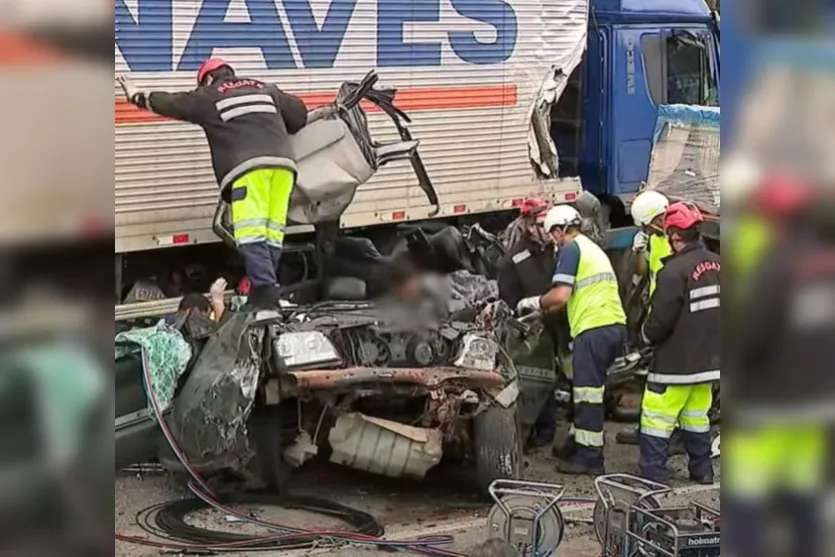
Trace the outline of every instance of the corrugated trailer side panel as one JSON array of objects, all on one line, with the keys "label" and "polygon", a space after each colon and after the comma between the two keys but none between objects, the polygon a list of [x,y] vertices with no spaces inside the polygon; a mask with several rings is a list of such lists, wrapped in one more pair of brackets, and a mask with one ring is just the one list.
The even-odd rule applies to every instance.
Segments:
[{"label": "corrugated trailer side panel", "polygon": [[[116,0],[116,72],[128,72],[141,89],[187,90],[193,87],[197,65],[209,54],[226,58],[240,74],[278,83],[283,89],[301,95],[312,108],[330,100],[342,81],[361,78],[371,67],[377,70],[383,83],[398,87],[397,104],[413,117],[412,133],[421,140],[421,153],[442,202],[441,216],[506,208],[523,196],[546,187],[534,181],[527,150],[530,109],[554,54],[574,47],[586,24],[584,2],[553,0],[546,11],[537,0],[341,0]],[[209,225],[218,194],[203,133],[199,128],[141,113],[121,101],[117,90],[115,115],[116,253],[166,245],[174,237],[186,242],[214,241]],[[361,189],[341,221],[347,227],[426,217],[430,208],[407,163],[386,167]],[[379,140],[395,139],[395,133],[385,115],[372,113],[369,120]],[[549,39],[543,21],[557,16],[564,22],[561,36]],[[577,183],[555,183],[546,186],[549,193],[576,191]],[[541,47],[550,39],[550,50]]]}]

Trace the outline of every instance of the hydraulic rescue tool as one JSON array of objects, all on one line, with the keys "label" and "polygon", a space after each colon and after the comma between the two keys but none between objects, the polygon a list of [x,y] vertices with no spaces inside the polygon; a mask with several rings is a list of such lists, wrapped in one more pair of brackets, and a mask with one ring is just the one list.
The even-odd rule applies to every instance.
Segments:
[{"label": "hydraulic rescue tool", "polygon": [[673,490],[669,486],[626,474],[610,474],[597,477],[594,484],[599,497],[594,509],[594,526],[598,539],[603,547],[603,557],[717,557],[720,553],[720,523],[718,511],[694,502],[681,506],[662,507],[659,501]]},{"label": "hydraulic rescue tool", "polygon": [[506,480],[495,480],[489,488],[489,492],[495,503],[488,514],[489,536],[506,540],[523,556],[538,557],[553,555],[563,539],[565,528],[565,520],[557,504],[565,492],[565,486],[524,481]]}]

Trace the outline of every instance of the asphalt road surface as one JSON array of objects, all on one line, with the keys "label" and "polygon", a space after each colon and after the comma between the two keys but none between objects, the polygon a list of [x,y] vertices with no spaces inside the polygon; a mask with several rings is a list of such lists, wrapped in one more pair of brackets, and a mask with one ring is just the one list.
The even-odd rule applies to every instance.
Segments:
[{"label": "asphalt road surface", "polygon": [[[465,471],[441,467],[431,472],[423,483],[383,478],[324,463],[317,463],[297,471],[292,483],[294,493],[322,497],[372,514],[384,525],[387,539],[401,539],[432,534],[446,534],[456,537],[450,549],[464,553],[488,537],[487,513],[491,507],[469,489]],[[122,472],[116,475],[116,532],[141,537],[148,537],[135,523],[135,514],[146,507],[164,501],[191,496],[173,476],[157,473],[135,474]],[[575,557],[599,557],[600,548],[590,524],[592,504],[572,503],[559,506],[569,522],[559,553]],[[541,449],[527,456],[525,479],[566,485],[565,498],[596,498],[592,478],[563,476],[557,473],[549,450]],[[695,486],[688,482],[684,456],[670,458],[675,494],[670,498],[677,503],[694,500],[719,508],[719,486]],[[307,513],[271,507],[252,507],[245,510],[260,519],[309,528],[341,527],[336,521]],[[625,426],[610,423],[607,427],[606,472],[636,473],[638,452],[636,447],[615,444],[614,435]],[[220,530],[252,534],[267,534],[265,529],[239,522],[215,510],[196,512],[187,519],[190,523]],[[340,546],[281,552],[288,555],[391,555],[387,552],[358,547]],[[159,549],[117,542],[115,557],[156,557],[166,554]],[[264,554],[239,552],[222,554],[236,556]]]}]

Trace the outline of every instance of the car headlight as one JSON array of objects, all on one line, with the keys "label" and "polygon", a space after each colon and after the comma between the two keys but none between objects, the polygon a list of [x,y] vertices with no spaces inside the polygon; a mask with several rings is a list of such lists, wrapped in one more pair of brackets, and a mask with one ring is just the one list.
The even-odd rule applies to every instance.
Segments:
[{"label": "car headlight", "polygon": [[473,333],[468,333],[463,337],[461,353],[454,362],[454,366],[488,371],[493,371],[496,367],[496,360],[498,352],[498,345],[491,340]]},{"label": "car headlight", "polygon": [[275,341],[275,349],[289,368],[315,365],[336,364],[341,363],[341,358],[333,344],[323,333],[316,331],[306,331],[304,332],[293,332],[281,334]]}]

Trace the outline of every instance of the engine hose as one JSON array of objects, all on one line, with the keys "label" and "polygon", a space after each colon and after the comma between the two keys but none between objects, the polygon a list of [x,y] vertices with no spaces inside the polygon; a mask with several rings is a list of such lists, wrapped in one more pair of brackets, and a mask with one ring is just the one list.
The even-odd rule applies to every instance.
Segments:
[{"label": "engine hose", "polygon": [[[144,378],[152,409],[165,438],[176,457],[191,476],[188,486],[198,499],[171,502],[162,506],[157,516],[157,526],[170,535],[174,540],[157,541],[117,534],[115,539],[136,544],[187,551],[241,550],[253,546],[258,550],[265,549],[263,544],[273,544],[269,549],[275,549],[275,544],[285,542],[281,549],[289,549],[288,544],[297,549],[313,547],[318,541],[333,541],[395,549],[405,549],[426,554],[453,557],[467,557],[462,554],[443,549],[437,546],[452,544],[453,538],[449,536],[434,536],[410,540],[385,540],[378,537],[383,534],[383,529],[370,515],[330,502],[314,498],[284,497],[280,500],[287,505],[294,503],[304,505],[311,511],[332,515],[337,512],[342,519],[355,526],[359,525],[374,533],[331,531],[312,531],[259,520],[240,513],[221,502],[218,495],[189,462],[165,420],[157,399],[149,369],[146,350],[141,349]],[[247,522],[281,530],[288,533],[276,536],[249,537],[200,529],[199,535],[183,520],[188,511],[181,515],[164,512],[169,506],[180,512],[186,503],[197,506],[191,510],[212,507]],[[190,544],[188,534],[200,542]],[[173,531],[164,528],[173,524]]]}]

